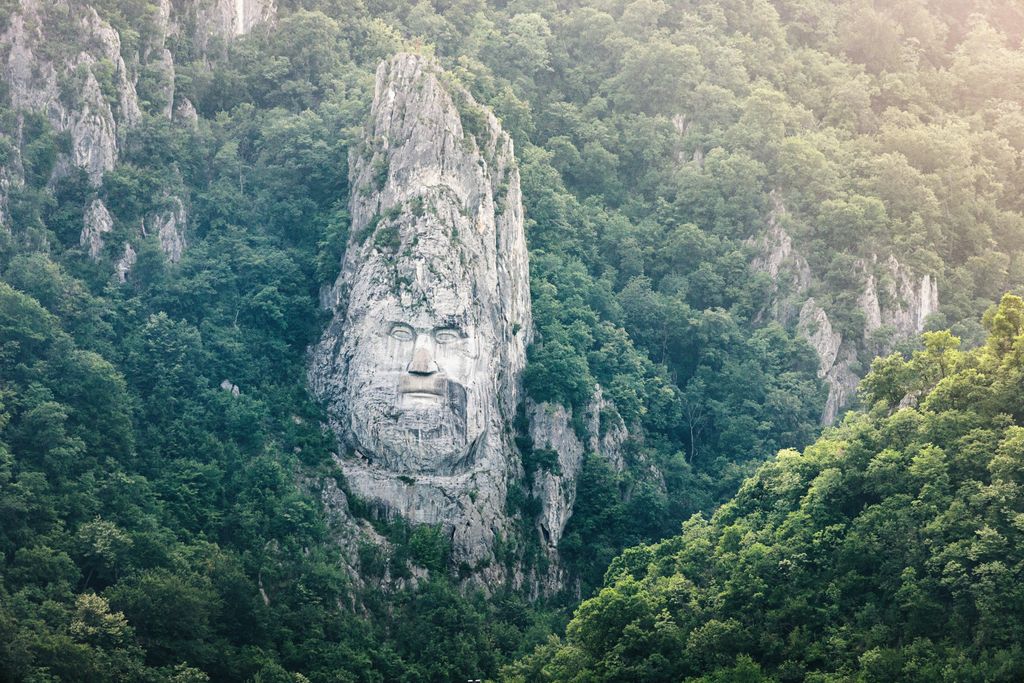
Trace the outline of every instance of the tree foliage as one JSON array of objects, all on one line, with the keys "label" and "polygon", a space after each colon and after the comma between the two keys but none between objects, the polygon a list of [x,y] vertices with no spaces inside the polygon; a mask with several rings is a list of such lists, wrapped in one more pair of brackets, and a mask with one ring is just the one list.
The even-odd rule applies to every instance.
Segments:
[{"label": "tree foliage", "polygon": [[1023,675],[1019,634],[1024,625],[1024,593],[1018,580],[1024,567],[1021,519],[1024,509],[1024,406],[1018,389],[1024,377],[1024,300],[1007,294],[986,318],[987,345],[966,353],[957,348],[959,340],[945,332],[925,334],[924,348],[907,361],[894,357],[877,361],[863,388],[869,411],[853,413],[801,453],[785,449],[743,483],[735,497],[708,519],[697,515],[684,524],[680,535],[653,545],[633,547],[611,562],[602,591],[578,608],[563,641],[553,640],[504,672],[513,681],[772,681],[799,680],[1012,681]]}]

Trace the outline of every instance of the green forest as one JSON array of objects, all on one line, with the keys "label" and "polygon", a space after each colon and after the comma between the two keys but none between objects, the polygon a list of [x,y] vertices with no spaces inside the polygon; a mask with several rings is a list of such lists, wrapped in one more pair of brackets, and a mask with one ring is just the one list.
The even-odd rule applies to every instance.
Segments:
[{"label": "green forest", "polygon": [[[1019,635],[1024,627],[1024,590],[1019,580],[1024,564],[1024,434],[1020,388],[1024,375],[1024,300],[1009,294],[984,318],[989,335],[983,347],[964,352],[961,340],[946,332],[925,333],[921,351],[876,359],[862,387],[865,410],[852,415],[801,453],[788,448],[760,467],[710,519],[695,515],[683,525],[682,534],[656,544],[630,548],[612,562],[600,592],[578,608],[562,642],[555,638],[507,670],[508,681],[976,681],[1019,680],[1024,674],[1024,655]],[[899,399],[912,391],[921,396],[916,406],[899,409]]]},{"label": "green forest", "polygon": [[[582,681],[1016,681],[1024,678],[1024,404],[1024,163],[1024,5],[1007,0],[277,0],[275,17],[238,36],[198,37],[196,7],[213,0],[2,0],[0,9],[0,335],[0,681],[321,682]],[[349,159],[368,117],[377,64],[402,50],[431,56],[498,119],[515,143],[526,221],[535,338],[522,379],[529,398],[581,411],[599,384],[633,434],[625,458],[654,467],[659,481],[586,455],[572,515],[558,548],[570,577],[565,592],[539,597],[510,586],[467,591],[436,528],[371,520],[396,552],[367,558],[379,577],[426,577],[390,591],[347,570],[320,493],[325,481],[343,483],[323,410],[307,390],[308,352],[327,324],[320,289],[338,276],[349,231]],[[140,109],[118,132],[117,162],[96,181],[43,109],[19,105],[10,36],[30,13],[41,38],[29,62],[75,65],[59,76],[52,101],[73,112],[84,83],[95,83],[119,121],[125,118],[117,61],[77,57],[94,49],[81,28],[93,14],[112,28]],[[786,291],[754,262],[757,237],[774,221],[808,263],[806,290],[856,352],[850,372],[865,379],[835,426],[820,423],[829,392],[814,348],[790,318],[770,314]],[[910,337],[884,324],[866,335],[862,264],[889,257],[938,282],[939,305]],[[188,208],[187,248],[170,260],[149,217],[173,208],[175,198]],[[82,241],[83,216],[98,199],[109,209],[110,227],[95,258]],[[123,283],[115,272],[129,238],[137,255]],[[524,489],[517,500],[527,529],[536,503]],[[181,30],[164,35],[165,10],[180,18]],[[165,115],[187,101],[194,115]]]}]

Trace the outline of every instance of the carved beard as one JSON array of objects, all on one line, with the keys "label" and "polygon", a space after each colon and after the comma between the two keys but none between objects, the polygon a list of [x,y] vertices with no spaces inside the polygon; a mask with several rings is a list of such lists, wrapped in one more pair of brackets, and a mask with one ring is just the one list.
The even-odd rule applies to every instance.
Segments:
[{"label": "carved beard", "polygon": [[467,391],[460,383],[444,379],[443,395],[436,401],[404,401],[400,393],[393,412],[372,422],[370,437],[373,442],[371,450],[383,456],[386,468],[406,472],[451,475],[469,465],[475,444],[468,443],[467,428]]}]

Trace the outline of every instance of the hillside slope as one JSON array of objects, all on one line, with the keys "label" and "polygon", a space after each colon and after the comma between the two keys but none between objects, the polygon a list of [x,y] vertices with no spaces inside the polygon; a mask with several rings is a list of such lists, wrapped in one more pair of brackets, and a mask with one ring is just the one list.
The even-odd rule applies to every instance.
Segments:
[{"label": "hillside slope", "polygon": [[1016,681],[1024,674],[1019,634],[1024,626],[1024,404],[1019,389],[1024,377],[1024,300],[1008,295],[986,317],[987,340],[984,347],[965,353],[949,332],[925,333],[924,348],[907,361],[896,355],[876,360],[863,386],[868,413],[853,413],[801,453],[788,449],[761,467],[709,521],[698,516],[685,523],[681,535],[654,545],[631,548],[611,564],[602,591],[578,609],[563,642],[553,641],[505,673],[508,681],[883,681]]}]

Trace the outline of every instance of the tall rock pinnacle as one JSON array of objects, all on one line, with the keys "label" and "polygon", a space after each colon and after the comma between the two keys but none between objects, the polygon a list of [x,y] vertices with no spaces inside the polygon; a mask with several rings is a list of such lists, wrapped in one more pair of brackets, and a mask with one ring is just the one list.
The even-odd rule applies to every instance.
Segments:
[{"label": "tall rock pinnacle", "polygon": [[401,53],[378,67],[373,105],[361,148],[350,153],[351,231],[342,270],[330,301],[334,316],[313,354],[309,380],[316,395],[327,404],[330,423],[344,449],[339,458],[351,493],[387,515],[398,515],[413,523],[437,524],[451,534],[454,562],[482,570],[492,561],[494,541],[508,530],[505,507],[508,482],[521,471],[510,428],[520,396],[520,378],[532,327],[528,268],[519,179],[511,142],[494,117],[458,85],[450,84],[432,59]]}]

